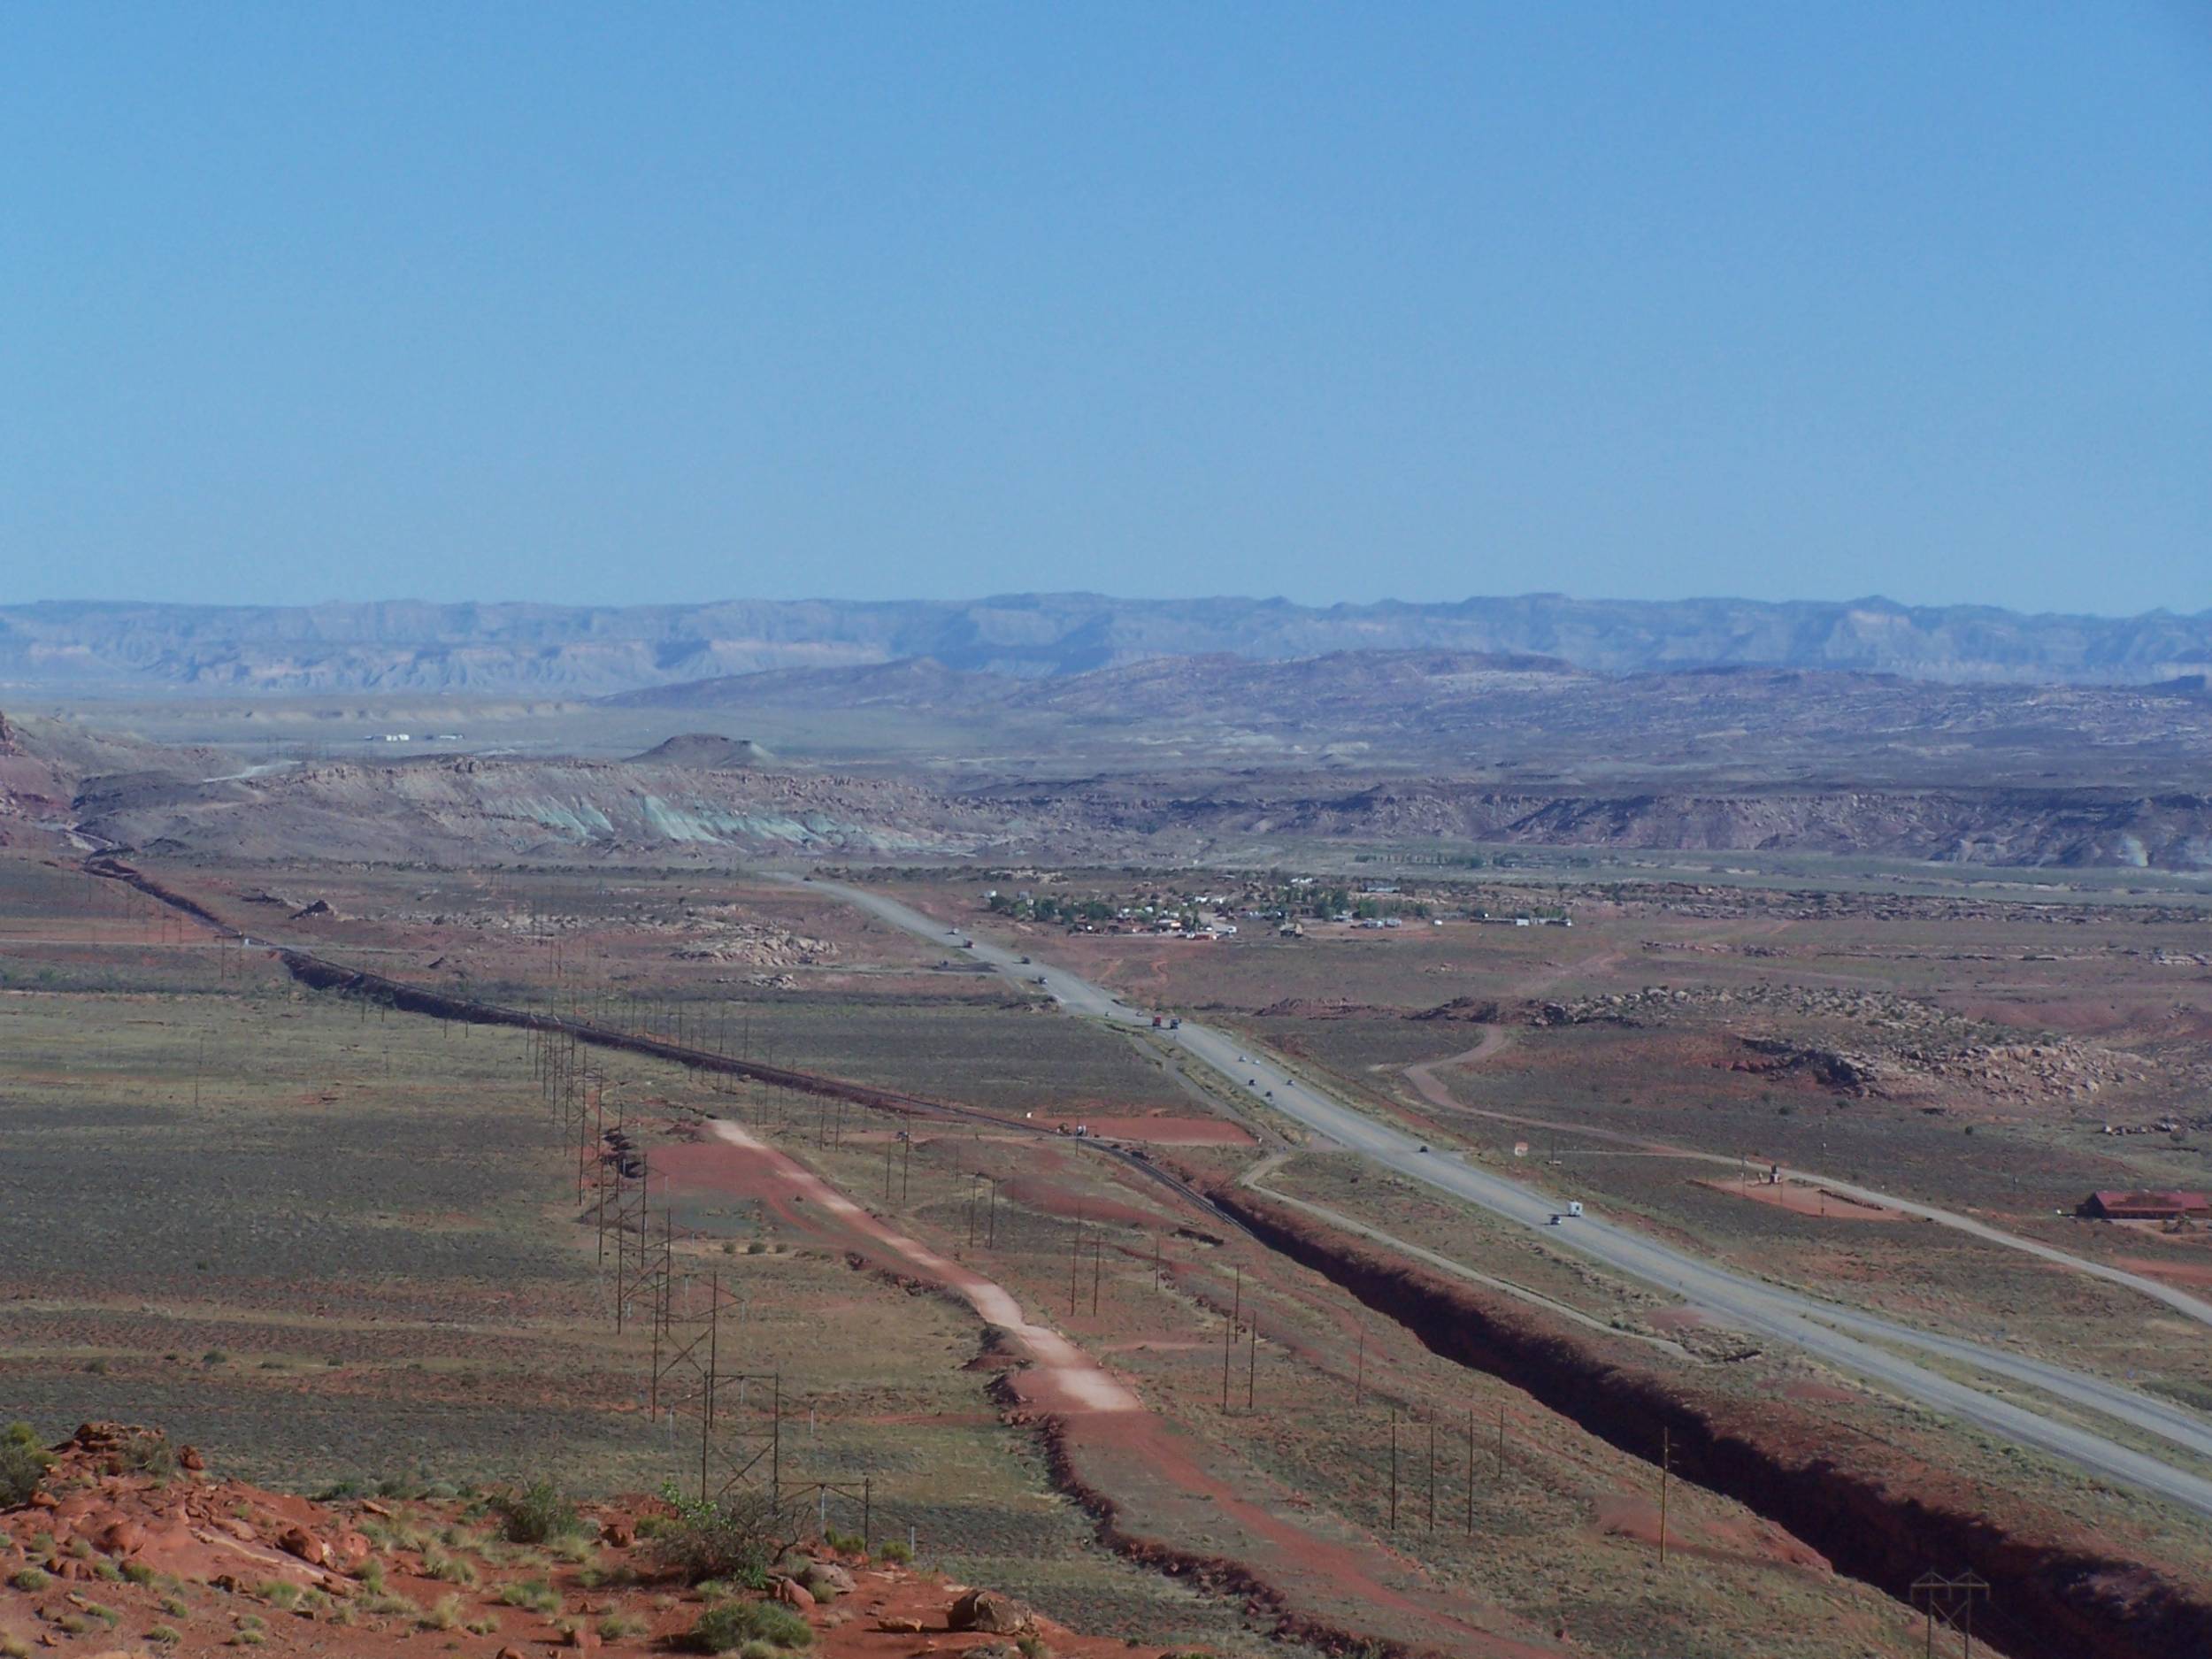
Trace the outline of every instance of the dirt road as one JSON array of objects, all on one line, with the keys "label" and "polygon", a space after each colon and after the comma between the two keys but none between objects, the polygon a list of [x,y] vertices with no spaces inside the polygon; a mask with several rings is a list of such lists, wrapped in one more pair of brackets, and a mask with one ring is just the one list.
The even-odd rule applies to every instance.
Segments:
[{"label": "dirt road", "polygon": [[1302,1632],[1379,1635],[1413,1647],[1480,1659],[1559,1659],[1562,1651],[1514,1616],[1441,1591],[1410,1563],[1348,1528],[1332,1537],[1290,1517],[1302,1512],[1298,1497],[1248,1467],[1225,1465],[1224,1454],[1152,1412],[1133,1390],[1062,1333],[1028,1317],[1011,1291],[887,1223],[792,1156],[731,1122],[716,1121],[710,1131],[813,1212],[879,1256],[964,1297],[984,1321],[1007,1333],[1030,1363],[1009,1377],[1022,1406],[1054,1419],[1056,1454],[1094,1506],[1110,1509],[1125,1546],[1149,1558],[1225,1561],[1249,1573],[1290,1626]]},{"label": "dirt road", "polygon": [[[1993,1244],[2026,1254],[2078,1273],[2116,1284],[2154,1300],[2198,1323],[2212,1327],[2212,1303],[2140,1273],[2096,1262],[1939,1207],[1792,1166],[1776,1165],[1778,1180],[1808,1183],[1848,1199],[1932,1222]],[[1491,1058],[1510,1041],[1506,1032],[1493,1026],[1474,1048],[1444,1059],[1405,1067],[1402,1073],[1425,1102],[1436,1108],[1525,1127],[1553,1130],[1734,1170],[1742,1163],[1739,1157],[1680,1148],[1658,1141],[1523,1114],[1509,1113],[1466,1104],[1437,1074],[1442,1070],[1468,1068]]]}]

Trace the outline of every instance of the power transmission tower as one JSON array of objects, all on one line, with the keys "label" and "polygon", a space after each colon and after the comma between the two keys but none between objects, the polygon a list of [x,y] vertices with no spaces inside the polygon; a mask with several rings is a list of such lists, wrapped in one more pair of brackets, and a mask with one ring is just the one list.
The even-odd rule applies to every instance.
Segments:
[{"label": "power transmission tower", "polygon": [[1991,1588],[1987,1582],[1970,1570],[1953,1578],[1930,1571],[1915,1580],[1909,1590],[1913,1603],[1926,1609],[1925,1653],[1932,1659],[1936,1624],[1939,1618],[1947,1628],[1959,1631],[1962,1637],[1962,1659],[1971,1659],[1971,1626],[1973,1605],[1977,1596],[1985,1600]]}]

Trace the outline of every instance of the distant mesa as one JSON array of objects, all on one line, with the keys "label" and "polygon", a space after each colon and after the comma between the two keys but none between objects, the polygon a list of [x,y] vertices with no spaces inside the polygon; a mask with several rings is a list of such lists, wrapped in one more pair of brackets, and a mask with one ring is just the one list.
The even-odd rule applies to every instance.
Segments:
[{"label": "distant mesa", "polygon": [[749,739],[733,739],[715,733],[691,733],[676,735],[631,759],[633,764],[665,765],[696,770],[737,770],[770,765],[776,758],[765,747]]},{"label": "distant mesa", "polygon": [[[987,677],[974,690],[989,695],[994,681],[1062,679],[1164,658],[1227,654],[1260,663],[1318,657],[1346,650],[1557,657],[1590,673],[1625,675],[1727,665],[1890,674],[1946,684],[2153,685],[2212,672],[2212,615],[2034,616],[1982,606],[1904,607],[1882,600],[1778,603],[1720,598],[1668,601],[1578,600],[1554,595],[1496,595],[1448,602],[1309,606],[1234,596],[1141,600],[1059,592],[959,600],[772,601],[616,607],[402,603],[286,607],[178,605],[131,602],[0,604],[0,686],[34,688],[37,695],[436,694],[592,697],[755,675],[894,666],[866,695],[896,705],[957,674]],[[714,690],[664,706],[720,706]],[[782,689],[803,696],[803,679]]]}]

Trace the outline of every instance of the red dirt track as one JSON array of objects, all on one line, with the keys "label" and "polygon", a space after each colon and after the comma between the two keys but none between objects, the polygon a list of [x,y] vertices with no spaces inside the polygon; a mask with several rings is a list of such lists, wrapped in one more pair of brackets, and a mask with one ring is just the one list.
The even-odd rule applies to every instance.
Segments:
[{"label": "red dirt track", "polygon": [[[1220,1455],[1149,1410],[1132,1389],[1063,1333],[1029,1319],[1011,1293],[926,1244],[902,1233],[789,1156],[731,1123],[714,1124],[715,1142],[656,1150],[656,1164],[681,1187],[760,1197],[795,1224],[857,1250],[884,1267],[960,1295],[989,1324],[1007,1332],[1030,1363],[1005,1373],[1002,1385],[1015,1418],[1044,1427],[1059,1476],[1122,1553],[1223,1584],[1272,1609],[1284,1632],[1333,1643],[1379,1638],[1394,1651],[1445,1653],[1476,1659],[1555,1659],[1561,1650],[1501,1609],[1479,1607],[1432,1586],[1415,1566],[1362,1534],[1328,1539],[1297,1523],[1298,1498],[1249,1469],[1222,1467]],[[1223,1536],[1235,1546],[1210,1556],[1166,1540]],[[1356,1606],[1361,1627],[1349,1628],[1344,1615]]]}]

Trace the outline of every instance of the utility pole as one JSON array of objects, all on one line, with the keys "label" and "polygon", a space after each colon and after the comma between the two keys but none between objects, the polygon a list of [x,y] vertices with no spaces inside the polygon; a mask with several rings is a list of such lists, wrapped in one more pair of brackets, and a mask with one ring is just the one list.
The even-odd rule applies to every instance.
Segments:
[{"label": "utility pole", "polygon": [[718,1289],[718,1274],[710,1276],[709,1357],[702,1402],[700,1455],[700,1502],[708,1501],[708,1459],[718,1381],[718,1333],[720,1320],[720,1302]]},{"label": "utility pole", "polygon": [[1671,1455],[1670,1427],[1663,1426],[1663,1447],[1658,1541],[1659,1545],[1660,1564],[1664,1568],[1668,1558],[1668,1520]]},{"label": "utility pole", "polygon": [[1474,1501],[1476,1431],[1475,1413],[1471,1405],[1468,1411],[1465,1535],[1471,1539],[1474,1532]]},{"label": "utility pole", "polygon": [[1070,1275],[1069,1286],[1069,1317],[1072,1319],[1077,1313],[1078,1272],[1084,1226],[1079,1209],[1071,1236]]},{"label": "utility pole", "polygon": [[1390,1436],[1390,1468],[1388,1519],[1388,1530],[1394,1534],[1397,1524],[1399,1485],[1399,1455],[1398,1409],[1394,1406],[1391,1416]]},{"label": "utility pole", "polygon": [[1436,1425],[1432,1418],[1428,1426],[1427,1494],[1427,1530],[1432,1532],[1435,1530],[1436,1517],[1437,1471],[1436,1461]]},{"label": "utility pole", "polygon": [[1258,1334],[1256,1317],[1249,1328],[1250,1340],[1248,1373],[1247,1404],[1248,1412],[1256,1409],[1256,1358]]}]

